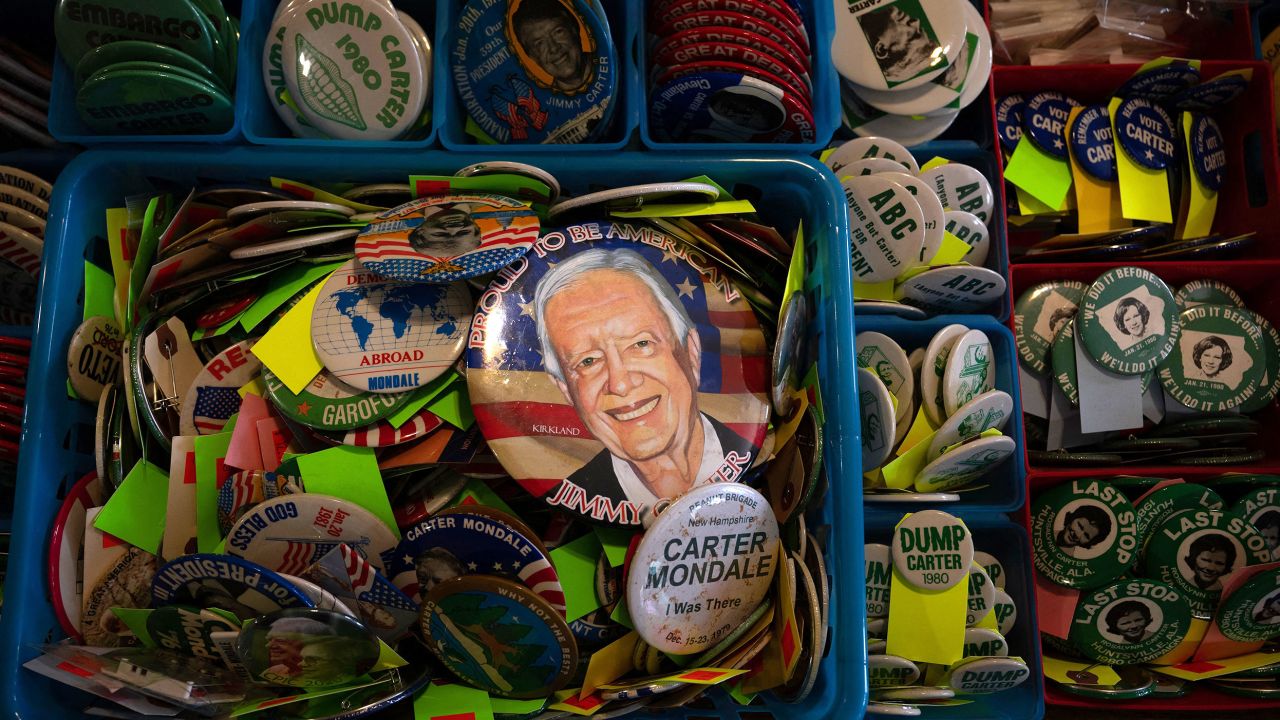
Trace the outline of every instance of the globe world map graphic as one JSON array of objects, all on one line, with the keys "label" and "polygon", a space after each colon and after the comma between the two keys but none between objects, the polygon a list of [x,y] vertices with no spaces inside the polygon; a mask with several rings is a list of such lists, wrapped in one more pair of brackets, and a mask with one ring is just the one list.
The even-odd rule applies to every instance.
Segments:
[{"label": "globe world map graphic", "polygon": [[318,349],[329,354],[353,354],[376,350],[402,350],[452,345],[463,330],[463,320],[471,311],[468,293],[450,293],[450,285],[416,283],[410,284],[389,283],[349,287],[334,292],[322,301],[321,308],[326,312],[318,313],[313,324],[313,335]]}]

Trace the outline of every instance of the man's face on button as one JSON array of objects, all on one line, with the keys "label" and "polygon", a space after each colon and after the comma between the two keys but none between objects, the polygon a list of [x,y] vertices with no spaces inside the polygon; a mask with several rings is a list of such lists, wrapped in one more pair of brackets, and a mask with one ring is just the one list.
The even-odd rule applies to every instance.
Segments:
[{"label": "man's face on button", "polygon": [[520,41],[529,56],[544,70],[558,81],[565,83],[576,83],[582,72],[582,55],[575,28],[565,17],[556,18],[543,18],[527,21],[518,30]]},{"label": "man's face on button", "polygon": [[460,209],[452,208],[438,212],[427,219],[411,233],[411,244],[417,249],[429,255],[441,257],[455,257],[474,250],[480,246],[482,238],[480,230],[469,213]]}]

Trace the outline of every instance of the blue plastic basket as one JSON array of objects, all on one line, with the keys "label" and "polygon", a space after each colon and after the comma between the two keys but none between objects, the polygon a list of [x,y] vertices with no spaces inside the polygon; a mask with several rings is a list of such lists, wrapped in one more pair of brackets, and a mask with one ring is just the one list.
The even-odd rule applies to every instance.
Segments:
[{"label": "blue plastic basket", "polygon": [[[1017,618],[1012,632],[1007,636],[1009,655],[1021,657],[1027,663],[1032,675],[1018,687],[996,694],[964,696],[971,704],[949,707],[926,708],[923,717],[938,720],[1038,720],[1044,713],[1044,696],[1042,666],[1029,540],[1025,530],[1002,516],[956,514],[962,516],[973,534],[976,549],[990,553],[1000,561],[1007,574],[1005,589],[1017,607]],[[905,512],[892,515],[868,515],[867,520],[867,542],[890,544],[893,527]]]},{"label": "blue plastic basket", "polygon": [[[647,110],[641,110],[639,119],[640,135],[645,147],[656,150],[677,151],[709,151],[731,155],[756,155],[773,152],[792,153],[811,153],[826,147],[841,123],[840,81],[831,60],[831,48],[834,35],[834,5],[828,0],[801,0],[799,4],[803,7],[806,30],[809,36],[812,55],[811,74],[814,120],[816,137],[813,143],[674,143],[657,141],[651,136]],[[648,108],[648,35],[644,33],[637,47],[637,84],[634,91],[643,99],[643,108]],[[640,23],[644,22],[644,11],[640,8]],[[641,7],[645,3],[633,3]]]},{"label": "blue plastic basket", "polygon": [[263,50],[274,14],[281,0],[244,0],[245,9],[241,23],[240,75],[242,82],[237,92],[237,116],[245,136],[251,144],[312,148],[357,149],[364,150],[379,148],[407,150],[422,150],[434,145],[443,106],[441,96],[451,93],[451,85],[442,70],[439,43],[442,9],[432,7],[430,0],[400,0],[395,4],[399,11],[407,13],[417,21],[432,39],[432,117],[428,136],[416,140],[362,141],[295,137],[279,118],[264,84],[262,72]]},{"label": "blue plastic basket", "polygon": [[[958,324],[984,332],[991,340],[996,368],[994,388],[1010,393],[1014,402],[1014,415],[1004,429],[1005,434],[1014,439],[1017,447],[1013,455],[982,479],[973,483],[983,488],[959,493],[962,501],[953,503],[910,505],[911,509],[935,508],[956,514],[1007,513],[1018,511],[1024,503],[1026,495],[1026,470],[1022,460],[1025,444],[1020,418],[1021,401],[1016,371],[1018,359],[1012,332],[1003,324],[986,315],[947,315],[920,321],[911,321],[889,316],[864,316],[858,316],[857,332],[877,331],[897,341],[909,355],[915,348],[924,348],[938,331],[949,324]],[[868,500],[866,513],[869,517],[883,513],[900,515],[906,506],[900,503],[879,503]]]},{"label": "blue plastic basket", "polygon": [[[66,398],[65,349],[81,315],[82,261],[87,248],[104,234],[103,209],[117,205],[125,195],[147,190],[153,179],[190,184],[198,178],[233,180],[281,175],[318,182],[387,180],[414,172],[452,172],[472,159],[429,152],[413,158],[391,153],[346,154],[339,159],[317,151],[253,148],[182,147],[159,151],[131,149],[89,151],[72,162],[63,173],[53,197],[31,374],[9,570],[7,603],[0,624],[0,716],[36,718],[72,716],[85,706],[88,698],[20,668],[35,652],[33,645],[62,637],[46,590],[47,543],[61,488],[92,467],[92,456],[77,452],[77,428],[90,406]],[[844,199],[831,174],[810,158],[732,159],[717,156],[614,153],[584,161],[570,156],[548,157],[540,164],[561,179],[571,192],[624,179],[636,182],[668,181],[688,175],[691,167],[708,174],[742,197],[767,195],[771,202],[760,204],[762,216],[788,232],[803,220],[812,263],[808,283],[817,311],[810,335],[816,340],[827,416],[825,464],[830,492],[822,511],[823,522],[831,526],[827,561],[832,573],[831,640],[816,689],[804,703],[792,706],[765,699],[763,704],[740,709],[718,690],[707,703],[667,715],[673,718],[737,718],[764,711],[779,717],[818,719],[859,716],[867,698],[862,575],[863,514],[857,487],[847,480],[859,476],[859,432],[853,392],[853,333],[848,236]]]},{"label": "blue plastic basket", "polygon": [[628,148],[643,108],[643,96],[640,92],[635,61],[635,49],[639,42],[644,3],[627,0],[600,0],[607,14],[615,50],[615,59],[620,72],[616,99],[619,103],[608,131],[598,142],[573,144],[529,144],[513,143],[493,145],[480,144],[464,130],[468,114],[455,89],[449,62],[449,30],[453,28],[456,16],[464,5],[463,0],[439,0],[436,66],[440,89],[438,111],[439,138],[446,149],[462,153],[491,154],[500,148],[503,155],[528,154],[541,156],[552,153],[612,152]]},{"label": "blue plastic basket", "polygon": [[[234,143],[240,140],[244,99],[240,90],[248,81],[261,85],[260,71],[255,64],[252,72],[247,72],[248,49],[244,41],[244,10],[250,10],[253,0],[239,0],[224,0],[224,5],[231,16],[241,19],[241,41],[238,45],[235,102],[235,119],[231,128],[221,134],[121,135],[103,135],[95,133],[81,121],[76,106],[76,91],[73,68],[69,67],[60,54],[56,53],[53,62],[53,76],[48,117],[48,129],[51,135],[60,141],[88,146],[105,144],[148,143],[197,143],[220,144]],[[260,56],[260,49],[253,57]]]}]

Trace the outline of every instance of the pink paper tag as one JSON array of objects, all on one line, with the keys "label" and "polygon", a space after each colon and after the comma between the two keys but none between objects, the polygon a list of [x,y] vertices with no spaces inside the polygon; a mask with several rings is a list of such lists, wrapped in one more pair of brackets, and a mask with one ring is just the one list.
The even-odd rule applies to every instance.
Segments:
[{"label": "pink paper tag", "polygon": [[263,469],[274,471],[280,464],[291,439],[291,434],[277,419],[269,417],[256,422]]},{"label": "pink paper tag", "polygon": [[[1193,661],[1200,662],[1232,657],[1255,652],[1265,645],[1264,641],[1250,642],[1239,642],[1223,636],[1215,619],[1193,657]],[[1259,573],[1280,567],[1280,562],[1271,563],[1244,567],[1234,572],[1224,580],[1220,603],[1225,600],[1251,578]]]},{"label": "pink paper tag", "polygon": [[257,422],[270,417],[266,401],[256,394],[246,393],[240,407],[238,420],[228,447],[225,463],[241,470],[269,470],[263,464],[263,455],[261,451]]},{"label": "pink paper tag", "polygon": [[1064,587],[1042,577],[1039,573],[1035,573],[1037,612],[1040,632],[1065,640],[1068,636],[1080,594],[1080,590]]}]

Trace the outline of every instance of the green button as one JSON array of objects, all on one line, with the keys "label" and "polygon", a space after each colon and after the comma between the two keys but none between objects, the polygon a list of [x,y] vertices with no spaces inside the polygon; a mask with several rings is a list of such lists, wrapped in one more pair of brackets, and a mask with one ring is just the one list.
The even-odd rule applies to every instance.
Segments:
[{"label": "green button", "polygon": [[307,426],[327,430],[348,430],[364,426],[388,417],[410,400],[413,393],[366,393],[343,383],[327,371],[323,371],[298,394],[294,394],[269,370],[264,368],[263,378],[268,397],[275,407],[291,420]]},{"label": "green button", "polygon": [[1181,310],[1203,304],[1210,304],[1227,305],[1242,308],[1246,307],[1244,300],[1233,288],[1217,280],[1211,279],[1202,279],[1189,282],[1178,289],[1175,295],[1175,300]]},{"label": "green button", "polygon": [[1091,589],[1115,581],[1130,567],[1136,558],[1137,542],[1136,513],[1133,506],[1120,490],[1101,480],[1079,479],[1058,486],[1040,495],[1032,507],[1032,529],[1035,566],[1047,578],[1061,585],[1082,589]]},{"label": "green button", "polygon": [[1161,525],[1169,518],[1183,511],[1199,509],[1221,510],[1224,505],[1222,498],[1211,489],[1198,485],[1186,483],[1181,483],[1166,486],[1141,498],[1135,505],[1140,546],[1145,547],[1153,529]]},{"label": "green button", "polygon": [[1059,329],[1052,342],[1049,358],[1054,381],[1074,407],[1079,404],[1079,390],[1077,382],[1077,371],[1074,344],[1074,320],[1068,320]]},{"label": "green button", "polygon": [[1160,365],[1158,372],[1161,384],[1171,397],[1193,409],[1205,412],[1221,412],[1241,405],[1257,391],[1265,366],[1262,333],[1247,311],[1232,306],[1203,304],[1184,310],[1179,319],[1182,329],[1175,351],[1169,354]]},{"label": "green button", "polygon": [[230,97],[209,83],[195,80],[188,76],[169,73],[131,70],[112,71],[108,69],[87,80],[77,93],[76,104],[82,121],[96,134],[215,134],[227,131],[234,122],[234,108]]},{"label": "green button", "polygon": [[1217,616],[1218,626],[1226,637],[1241,642],[1255,642],[1280,637],[1280,568],[1273,568],[1253,576],[1224,600]]},{"label": "green button", "polygon": [[1280,559],[1280,484],[1259,488],[1246,493],[1231,509],[1249,521],[1263,536],[1274,560]]},{"label": "green button", "polygon": [[1280,333],[1264,316],[1252,311],[1246,311],[1253,322],[1260,330],[1262,334],[1263,363],[1264,367],[1257,391],[1240,406],[1240,410],[1247,413],[1255,412],[1268,406],[1280,392]]},{"label": "green button", "polygon": [[160,4],[152,0],[98,0],[91,2],[64,1],[56,5],[54,27],[59,51],[70,67],[75,68],[84,55],[100,45],[119,40],[138,40],[164,44],[187,54],[206,66],[213,67],[215,62],[214,45],[205,15],[191,3],[184,0],[168,0]]},{"label": "green button", "polygon": [[1174,350],[1180,331],[1177,306],[1172,293],[1164,281],[1148,270],[1127,265],[1106,271],[1086,291],[1082,305],[1077,329],[1088,352],[1103,367],[1118,374],[1137,375],[1153,369]]},{"label": "green button", "polygon": [[80,85],[99,71],[109,66],[128,61],[147,61],[182,68],[222,87],[222,81],[207,67],[201,64],[189,55],[168,46],[154,42],[129,40],[109,43],[93,49],[84,55],[75,68],[76,85]]},{"label": "green button", "polygon": [[1170,652],[1180,644],[1190,628],[1192,613],[1186,595],[1170,585],[1143,578],[1137,578],[1113,583],[1081,596],[1076,607],[1069,635],[1070,642],[1086,657],[1097,662],[1118,665],[1129,665],[1150,662]]},{"label": "green button", "polygon": [[1169,518],[1154,529],[1151,542],[1146,549],[1144,568],[1146,576],[1169,584],[1185,596],[1197,616],[1212,616],[1222,589],[1222,578],[1245,566],[1267,562],[1271,558],[1265,539],[1247,520],[1235,512],[1203,509],[1184,512]]},{"label": "green button", "polygon": [[1083,283],[1075,281],[1055,281],[1038,284],[1024,292],[1016,302],[1014,310],[1015,338],[1019,356],[1032,372],[1042,374],[1046,372],[1046,363],[1050,349],[1059,330],[1075,316],[1086,288]]}]

